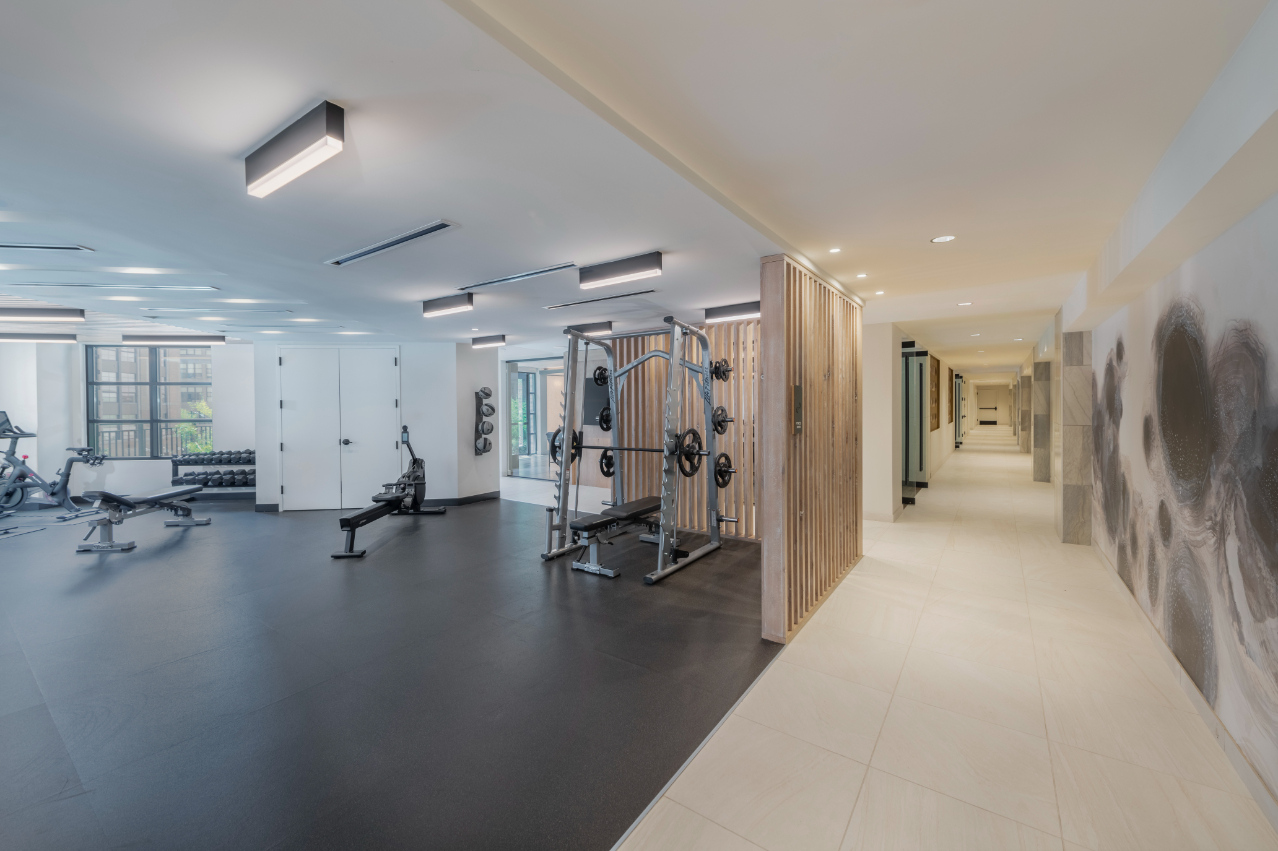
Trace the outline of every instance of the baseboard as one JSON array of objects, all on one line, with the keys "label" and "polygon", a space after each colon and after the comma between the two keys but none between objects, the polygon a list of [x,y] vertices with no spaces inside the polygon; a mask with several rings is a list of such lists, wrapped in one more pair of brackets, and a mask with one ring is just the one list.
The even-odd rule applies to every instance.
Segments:
[{"label": "baseboard", "polygon": [[274,513],[279,512],[281,506],[277,503],[271,503],[267,504],[257,503],[255,506],[255,512]]},{"label": "baseboard", "polygon": [[1154,645],[1193,706],[1202,718],[1265,816],[1274,828],[1278,831],[1278,802],[1270,792],[1267,785],[1257,772],[1193,681],[1185,671],[1145,611],[1119,576],[1115,566],[1094,541],[1091,547],[1105,566],[1111,579],[1138,616],[1138,620],[1153,640]]},{"label": "baseboard", "polygon": [[422,501],[422,507],[447,507],[463,505],[500,498],[500,490],[454,498],[428,499]]}]

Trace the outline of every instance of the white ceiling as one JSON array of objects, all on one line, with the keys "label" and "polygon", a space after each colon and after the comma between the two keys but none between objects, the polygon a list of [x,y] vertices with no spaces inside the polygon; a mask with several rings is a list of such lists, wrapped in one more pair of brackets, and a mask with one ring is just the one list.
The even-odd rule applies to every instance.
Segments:
[{"label": "white ceiling", "polygon": [[[786,249],[803,254],[868,297],[866,321],[897,321],[964,369],[984,363],[969,334],[998,340],[991,364],[1019,364],[1079,273],[1090,264],[1177,131],[1264,5],[1264,0],[1033,0],[930,0],[646,2],[453,0],[217,4],[136,0],[125,5],[48,0],[9,7],[0,41],[0,241],[78,241],[97,250],[53,260],[0,252],[0,271],[0,292],[142,317],[142,306],[218,307],[206,294],[143,293],[148,303],[102,301],[107,290],[24,290],[20,282],[194,283],[220,287],[212,298],[264,298],[287,314],[200,313],[223,321],[165,319],[191,328],[262,339],[250,326],[279,325],[309,335],[356,331],[398,339],[463,340],[475,333],[509,333],[513,345],[544,346],[566,324],[614,318],[621,328],[646,327],[670,312],[695,320],[704,306],[757,298],[759,256]],[[572,271],[480,292],[475,313],[423,321],[415,301],[454,292],[457,286],[568,261],[592,263],[655,249],[666,252],[666,269],[652,297],[566,311],[540,309],[582,295]],[[243,156],[324,97],[347,108],[347,150],[265,200],[244,193]],[[440,217],[460,223],[458,230],[340,270],[321,261]],[[555,84],[501,44],[563,72]],[[173,270],[162,276],[112,271],[131,266]],[[959,236],[946,246],[927,242],[943,232]]]},{"label": "white ceiling", "polygon": [[[507,333],[512,344],[559,338],[564,325],[613,318],[620,328],[648,327],[670,313],[700,321],[701,308],[758,298],[759,257],[779,249],[447,7],[437,2],[308,3],[305,13],[279,5],[220,4],[216,15],[198,3],[134,2],[126,8],[63,2],[24,4],[8,13],[0,53],[0,188],[0,242],[79,242],[96,250],[49,257],[28,251],[0,251],[0,292],[144,317],[148,307],[207,307],[193,314],[163,314],[166,322],[267,340],[251,327],[300,334],[363,332],[401,339],[464,340],[477,334]],[[324,97],[347,108],[346,148],[340,155],[263,200],[245,193],[243,156]],[[474,313],[424,320],[418,302],[476,282],[566,262],[591,264],[656,249],[666,252],[661,278],[583,292],[573,270],[479,292]],[[321,262],[439,218],[454,220],[461,227],[342,269]],[[216,293],[24,288],[29,281],[212,285]],[[557,311],[542,310],[547,304],[653,287],[652,296]],[[111,270],[155,266],[171,273],[145,275]],[[227,298],[266,299],[268,304],[226,305]],[[143,302],[108,302],[107,296],[135,295]]]}]

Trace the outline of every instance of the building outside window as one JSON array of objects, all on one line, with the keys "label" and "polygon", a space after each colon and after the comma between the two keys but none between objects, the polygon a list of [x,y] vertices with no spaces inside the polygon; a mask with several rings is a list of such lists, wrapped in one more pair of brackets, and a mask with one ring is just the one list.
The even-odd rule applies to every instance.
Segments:
[{"label": "building outside window", "polygon": [[197,347],[87,346],[88,401],[88,441],[95,451],[116,458],[164,458],[187,452],[211,451],[212,447],[212,379],[211,348]]}]

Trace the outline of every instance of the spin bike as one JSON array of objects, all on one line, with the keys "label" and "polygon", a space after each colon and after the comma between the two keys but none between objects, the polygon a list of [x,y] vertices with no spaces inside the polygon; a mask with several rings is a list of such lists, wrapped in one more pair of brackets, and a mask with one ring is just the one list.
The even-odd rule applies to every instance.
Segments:
[{"label": "spin bike", "polygon": [[25,463],[27,456],[17,456],[17,443],[19,439],[36,437],[36,433],[25,432],[11,423],[6,413],[0,410],[0,441],[9,439],[9,446],[0,459],[0,516],[6,516],[28,502],[41,507],[61,506],[68,513],[57,516],[57,520],[69,520],[98,513],[98,509],[84,509],[74,503],[69,492],[72,468],[77,461],[95,468],[106,460],[106,455],[94,454],[90,447],[68,447],[68,451],[74,452],[52,482],[47,482]]}]

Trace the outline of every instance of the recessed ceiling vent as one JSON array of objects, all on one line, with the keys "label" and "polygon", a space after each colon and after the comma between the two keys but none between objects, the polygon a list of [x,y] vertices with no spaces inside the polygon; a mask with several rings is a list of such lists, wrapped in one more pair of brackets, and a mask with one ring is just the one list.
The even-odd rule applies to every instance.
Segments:
[{"label": "recessed ceiling vent", "polygon": [[88,251],[92,253],[93,249],[82,245],[70,244],[47,244],[25,243],[0,243],[0,249],[17,250],[64,251]]},{"label": "recessed ceiling vent", "polygon": [[424,226],[363,248],[326,261],[326,265],[339,266],[344,266],[367,258],[403,245],[414,240],[438,234],[457,227],[456,223],[444,220],[438,220]]}]

